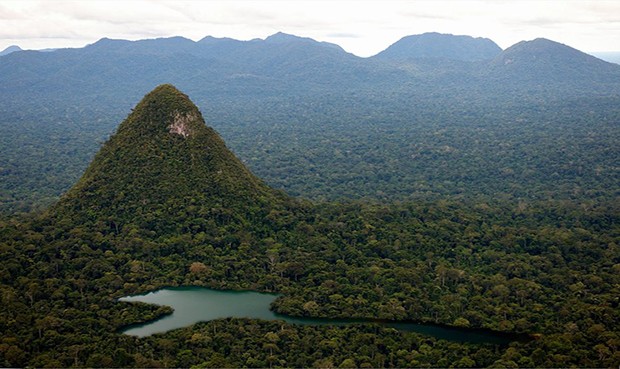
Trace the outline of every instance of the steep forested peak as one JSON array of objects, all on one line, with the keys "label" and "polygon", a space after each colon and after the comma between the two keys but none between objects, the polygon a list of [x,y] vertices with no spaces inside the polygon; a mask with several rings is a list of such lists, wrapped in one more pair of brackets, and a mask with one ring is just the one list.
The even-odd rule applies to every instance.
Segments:
[{"label": "steep forested peak", "polygon": [[376,55],[375,58],[386,60],[401,60],[421,58],[426,58],[445,59],[466,61],[489,60],[493,58],[503,50],[491,40],[486,38],[475,38],[471,36],[446,34],[432,32],[418,35],[405,36],[385,50]]},{"label": "steep forested peak", "polygon": [[22,50],[19,46],[15,45],[11,45],[2,51],[0,51],[0,56],[6,55],[17,51],[21,51]]},{"label": "steep forested peak", "polygon": [[182,93],[172,85],[168,84],[164,84],[157,87],[143,98],[141,102],[137,105],[128,119],[119,126],[117,133],[118,136],[134,137],[141,140],[150,139],[155,137],[164,131],[173,134],[177,134],[185,138],[193,136],[200,130],[204,128],[204,122],[197,107],[191,101],[187,96]]},{"label": "steep forested peak", "polygon": [[50,211],[52,216],[89,221],[113,217],[115,224],[142,221],[157,214],[164,217],[160,220],[173,227],[181,213],[191,217],[197,214],[185,214],[188,206],[211,209],[223,207],[231,209],[267,202],[275,198],[275,192],[268,188],[245,167],[226,146],[218,134],[212,128],[207,127],[199,110],[187,96],[169,84],[159,86],[145,96],[118,128],[117,132],[102,147],[80,180]]}]

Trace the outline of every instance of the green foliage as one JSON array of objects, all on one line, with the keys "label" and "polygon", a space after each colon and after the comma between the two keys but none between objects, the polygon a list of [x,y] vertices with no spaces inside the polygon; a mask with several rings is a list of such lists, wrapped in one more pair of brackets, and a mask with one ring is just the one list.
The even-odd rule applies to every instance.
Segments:
[{"label": "green foliage", "polygon": [[[291,211],[276,225],[268,213],[263,220],[241,225],[215,225],[223,235],[200,235],[199,230],[147,236],[122,233],[92,234],[74,231],[54,240],[55,226],[42,229],[39,222],[10,220],[3,221],[2,278],[4,355],[11,365],[59,363],[63,366],[80,365],[100,359],[112,366],[126,366],[131,354],[136,366],[174,365],[235,366],[281,366],[340,365],[348,359],[374,367],[438,365],[440,359],[463,366],[509,365],[553,366],[557,365],[610,366],[617,355],[619,261],[617,218],[601,209],[585,215],[580,208],[566,208],[556,204],[528,208],[515,217],[515,208],[471,208],[456,202],[378,206],[363,204],[333,204]],[[513,344],[511,349],[435,341],[422,336],[364,325],[338,328],[293,326],[263,322],[214,322],[139,340],[114,334],[119,327],[167,313],[159,307],[116,303],[113,298],[162,286],[187,284],[224,288],[265,290],[285,293],[273,306],[277,311],[310,316],[404,318],[460,325],[466,319],[471,326],[542,334],[536,341]],[[183,350],[197,351],[196,342],[206,346],[190,359]],[[204,274],[190,270],[197,261],[206,267]],[[233,232],[230,239],[220,238],[227,232]],[[349,349],[358,339],[359,350]]]},{"label": "green foliage", "polygon": [[[287,106],[288,112],[284,114],[268,106],[237,106],[218,121],[228,122],[217,127],[233,150],[247,163],[248,167],[273,187],[284,189],[287,193],[317,201],[330,201],[346,199],[361,199],[373,201],[420,201],[451,198],[461,201],[492,203],[498,200],[527,204],[531,201],[552,199],[580,203],[585,206],[614,204],[617,194],[618,172],[615,165],[620,159],[620,152],[614,142],[619,140],[620,102],[617,98],[535,102],[515,102],[498,104],[472,104],[468,101],[435,101],[431,98],[402,96],[368,100],[350,96],[298,101]],[[223,113],[211,108],[208,115],[219,115]]]},{"label": "green foliage", "polygon": [[[515,101],[510,104],[476,104],[409,97],[366,98],[349,95],[307,99],[285,98],[272,100],[208,102],[202,108],[231,148],[251,170],[271,186],[293,195],[321,202],[346,199],[361,199],[373,201],[420,201],[450,197],[460,201],[492,203],[498,199],[527,205],[531,201],[554,199],[579,204],[588,207],[613,204],[617,194],[618,171],[615,164],[620,158],[616,143],[619,139],[620,101],[616,98],[595,98],[531,103]],[[110,134],[114,125],[97,123],[99,113],[61,112],[90,123],[76,126],[60,124],[50,117],[43,128],[35,123],[1,124],[6,133],[0,139],[0,154],[7,159],[0,174],[0,207],[6,212],[23,211],[51,203],[77,181],[97,147],[97,141]]]}]

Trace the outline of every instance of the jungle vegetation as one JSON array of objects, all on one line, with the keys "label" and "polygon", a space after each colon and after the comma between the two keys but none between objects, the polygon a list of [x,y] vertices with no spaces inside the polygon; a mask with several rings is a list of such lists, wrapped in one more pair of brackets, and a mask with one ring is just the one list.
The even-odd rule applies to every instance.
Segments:
[{"label": "jungle vegetation", "polygon": [[[382,56],[360,59],[333,45],[279,33],[265,40],[241,41],[207,38],[198,42],[180,38],[128,41],[103,39],[89,47],[44,53],[18,50],[0,59],[0,366],[74,367],[616,367],[620,360],[620,241],[619,214],[620,68],[546,39],[522,42],[493,56],[469,44],[467,56],[449,49],[450,60],[402,44]],[[272,309],[296,316],[402,319],[529,334],[533,339],[504,346],[455,343],[372,325],[310,327],[243,319],[217,320],[141,339],[117,333],[124,325],[154,319],[170,312],[169,308],[116,302],[122,296],[178,284],[282,293]],[[446,45],[463,45],[453,38]]]},{"label": "jungle vegetation", "polygon": [[[265,367],[291,366],[342,367],[395,367],[412,366],[497,367],[612,366],[620,359],[619,312],[620,259],[617,210],[595,201],[589,207],[566,200],[467,202],[453,198],[385,204],[355,201],[314,204],[271,189],[247,170],[212,129],[205,126],[200,113],[184,94],[167,84],[148,94],[107,141],[77,184],[53,206],[43,212],[2,219],[0,280],[2,292],[0,357],[4,366],[14,366]],[[282,323],[232,319],[208,322],[164,334],[139,339],[117,333],[125,325],[155,318],[169,311],[164,307],[118,303],[117,297],[172,285],[193,285],[224,289],[247,289],[282,293],[273,307],[276,311],[298,316],[403,319],[530,334],[534,339],[504,347],[487,344],[458,344],[372,325],[304,327]]]}]

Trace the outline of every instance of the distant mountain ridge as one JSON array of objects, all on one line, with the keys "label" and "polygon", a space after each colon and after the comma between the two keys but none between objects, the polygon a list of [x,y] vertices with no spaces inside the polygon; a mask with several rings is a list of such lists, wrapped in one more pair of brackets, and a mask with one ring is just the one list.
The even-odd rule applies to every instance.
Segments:
[{"label": "distant mountain ridge", "polygon": [[11,100],[32,101],[32,97],[55,100],[90,96],[106,104],[115,104],[137,98],[151,86],[171,82],[194,96],[204,97],[204,86],[209,85],[209,92],[221,96],[256,95],[269,96],[287,93],[306,93],[336,86],[354,88],[362,81],[366,82],[368,75],[386,80],[391,72],[384,73],[362,59],[346,52],[335,45],[289,35],[277,34],[265,40],[240,41],[231,39],[205,38],[197,42],[180,37],[133,41],[104,39],[80,49],[63,49],[48,53],[31,51],[6,55],[0,63],[0,95],[11,95]]},{"label": "distant mountain ridge", "polygon": [[98,104],[102,107],[118,105],[137,99],[153,85],[172,83],[198,99],[280,98],[284,96],[316,96],[328,94],[354,94],[368,96],[410,95],[423,97],[434,91],[448,99],[462,97],[466,91],[476,91],[476,99],[491,100],[512,99],[516,95],[535,99],[531,91],[544,83],[544,94],[555,96],[581,96],[620,93],[620,66],[594,58],[569,47],[549,40],[537,40],[519,43],[503,51],[493,42],[487,39],[430,33],[405,37],[374,57],[360,58],[333,44],[282,33],[277,33],[265,39],[242,41],[226,38],[206,37],[197,42],[181,37],[164,38],[134,41],[103,39],[80,49],[61,49],[47,53],[33,51],[17,52],[2,56],[0,60],[0,97],[12,104],[25,104],[35,101],[53,101],[57,104]]},{"label": "distant mountain ridge", "polygon": [[1,51],[0,52],[0,56],[7,55],[13,52],[19,51],[23,50],[18,46],[16,45],[12,45],[8,47]]},{"label": "distant mountain ridge", "polygon": [[485,38],[476,38],[469,36],[460,36],[448,34],[432,33],[426,33],[419,35],[413,35],[404,37],[381,52],[373,58],[384,60],[397,60],[401,61],[406,60],[423,58],[456,60],[465,61],[473,61],[490,60],[499,54],[502,50],[496,43],[489,39]]},{"label": "distant mountain ridge", "polygon": [[[543,38],[538,38],[530,41],[522,41],[512,46],[505,50],[494,59],[492,64],[496,65],[499,64],[508,65],[508,64],[552,62],[556,63],[577,62],[584,66],[603,65],[607,63],[595,57],[563,44]],[[585,64],[590,62],[590,65]]]},{"label": "distant mountain ridge", "polygon": [[600,84],[614,83],[620,86],[620,75],[618,66],[607,62],[563,44],[542,38],[529,41],[522,41],[505,50],[490,63],[492,74],[499,78],[510,79],[524,83],[529,82],[554,82],[558,83],[579,82],[583,83]]}]

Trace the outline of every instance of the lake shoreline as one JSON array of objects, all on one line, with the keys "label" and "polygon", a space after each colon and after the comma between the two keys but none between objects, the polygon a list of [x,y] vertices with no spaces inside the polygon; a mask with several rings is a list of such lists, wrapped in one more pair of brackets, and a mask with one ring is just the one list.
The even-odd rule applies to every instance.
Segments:
[{"label": "lake shoreline", "polygon": [[[338,326],[364,324],[375,324],[385,328],[392,328],[400,331],[432,336],[438,339],[446,339],[451,341],[468,342],[473,339],[477,343],[484,343],[477,341],[486,340],[493,341],[502,346],[508,345],[512,342],[527,342],[537,339],[538,334],[495,331],[491,329],[479,327],[460,327],[434,322],[430,322],[407,319],[403,320],[395,320],[376,318],[335,318],[295,316],[279,313],[271,309],[271,303],[266,306],[269,316],[222,316],[211,319],[199,319],[189,324],[168,329],[164,332],[175,329],[187,327],[200,322],[205,322],[230,318],[241,318],[261,320],[281,321],[287,324],[300,325],[333,325]],[[171,311],[145,321],[133,323],[119,327],[116,333],[133,335],[128,332],[149,327],[164,319],[172,319],[177,309],[171,304],[159,303],[151,301],[143,301],[155,298],[157,294],[166,291],[172,293],[181,294],[185,292],[194,293],[198,292],[240,297],[263,296],[260,298],[273,297],[271,302],[283,294],[242,290],[221,290],[199,286],[170,286],[161,288],[141,294],[122,297],[116,301],[133,303],[137,302],[170,307]],[[455,335],[465,337],[461,339],[455,338],[446,338],[446,335]],[[146,335],[156,334],[162,332],[154,332]]]}]

